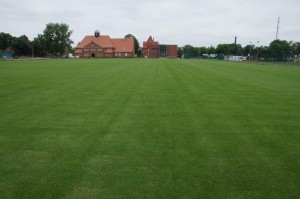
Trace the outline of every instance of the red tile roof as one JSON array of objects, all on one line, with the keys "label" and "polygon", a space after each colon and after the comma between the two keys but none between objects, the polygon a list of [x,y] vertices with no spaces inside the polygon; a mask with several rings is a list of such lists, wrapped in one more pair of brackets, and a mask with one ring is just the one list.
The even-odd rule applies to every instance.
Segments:
[{"label": "red tile roof", "polygon": [[115,47],[115,52],[134,52],[134,39],[132,38],[127,38],[123,39],[112,39],[112,42]]},{"label": "red tile roof", "polygon": [[108,52],[134,52],[134,40],[133,38],[117,39],[112,39],[107,35],[101,35],[101,36],[97,38],[93,35],[87,35],[89,36],[85,36],[83,40],[81,42],[80,41],[76,47],[75,53],[82,53],[82,49],[86,46],[93,42],[98,45],[106,49],[103,51]]},{"label": "red tile roof", "polygon": [[112,48],[114,47],[109,36],[107,35],[101,35],[101,36],[97,38],[93,35],[88,35],[86,36],[85,36],[83,40],[80,42],[78,44],[76,48],[83,48],[87,45],[93,42],[97,44],[98,45],[99,45],[104,48]]}]

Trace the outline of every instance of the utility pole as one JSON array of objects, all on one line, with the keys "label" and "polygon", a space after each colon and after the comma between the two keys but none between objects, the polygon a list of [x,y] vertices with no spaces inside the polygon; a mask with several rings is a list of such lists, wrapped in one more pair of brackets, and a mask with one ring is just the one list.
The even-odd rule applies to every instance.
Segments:
[{"label": "utility pole", "polygon": [[279,31],[280,17],[278,17],[277,26],[276,36],[275,40],[279,39],[278,38]]}]

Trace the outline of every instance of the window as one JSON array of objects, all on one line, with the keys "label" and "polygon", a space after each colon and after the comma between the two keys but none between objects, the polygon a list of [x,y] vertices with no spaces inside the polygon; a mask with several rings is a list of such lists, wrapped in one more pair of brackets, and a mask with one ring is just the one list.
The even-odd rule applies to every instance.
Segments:
[{"label": "window", "polygon": [[127,55],[129,54],[125,53],[125,57],[129,56]]}]

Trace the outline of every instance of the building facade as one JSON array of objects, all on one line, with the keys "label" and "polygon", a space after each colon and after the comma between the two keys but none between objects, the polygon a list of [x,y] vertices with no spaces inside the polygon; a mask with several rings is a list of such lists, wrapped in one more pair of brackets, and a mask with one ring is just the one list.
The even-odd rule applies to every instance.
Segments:
[{"label": "building facade", "polygon": [[79,42],[75,49],[75,53],[74,53],[76,57],[85,58],[89,58],[93,57],[98,58],[131,58],[135,57],[134,39],[132,38],[119,39],[117,38],[111,38],[107,35],[96,35],[99,33],[95,33],[95,35],[91,35],[85,36],[83,40]]},{"label": "building facade", "polygon": [[177,58],[177,45],[160,45],[159,42],[153,40],[155,39],[151,37],[153,36],[150,36],[147,41],[143,42],[142,54],[144,58]]}]

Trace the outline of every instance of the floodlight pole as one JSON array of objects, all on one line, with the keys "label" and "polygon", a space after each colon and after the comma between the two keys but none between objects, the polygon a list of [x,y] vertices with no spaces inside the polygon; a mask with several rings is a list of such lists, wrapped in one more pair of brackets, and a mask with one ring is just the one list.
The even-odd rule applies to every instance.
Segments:
[{"label": "floodlight pole", "polygon": [[250,46],[249,57],[249,63],[251,59],[251,54],[252,42],[250,42]]},{"label": "floodlight pole", "polygon": [[31,44],[32,57],[34,57],[34,53],[33,42]]},{"label": "floodlight pole", "polygon": [[258,51],[259,45],[259,41],[257,41],[257,62],[258,60]]}]

